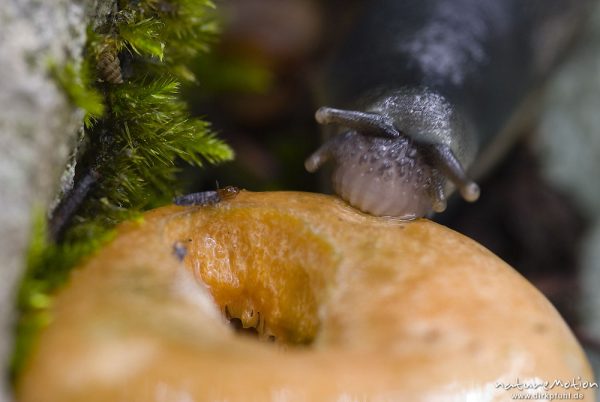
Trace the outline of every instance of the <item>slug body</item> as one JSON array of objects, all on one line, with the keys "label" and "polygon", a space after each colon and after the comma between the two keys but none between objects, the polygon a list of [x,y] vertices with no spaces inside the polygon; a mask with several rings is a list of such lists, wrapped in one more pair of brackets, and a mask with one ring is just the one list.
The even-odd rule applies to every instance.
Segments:
[{"label": "slug body", "polygon": [[319,123],[343,128],[341,133],[329,140],[306,161],[307,170],[314,172],[329,159],[334,163],[332,180],[334,189],[347,202],[367,213],[411,219],[445,210],[447,196],[456,188],[467,201],[476,201],[480,189],[466,174],[482,153],[492,147],[512,116],[531,90],[538,87],[556,64],[578,31],[593,1],[581,0],[376,0],[369,2],[358,16],[356,25],[334,59],[324,88],[325,100],[334,107],[320,107],[315,116]]}]

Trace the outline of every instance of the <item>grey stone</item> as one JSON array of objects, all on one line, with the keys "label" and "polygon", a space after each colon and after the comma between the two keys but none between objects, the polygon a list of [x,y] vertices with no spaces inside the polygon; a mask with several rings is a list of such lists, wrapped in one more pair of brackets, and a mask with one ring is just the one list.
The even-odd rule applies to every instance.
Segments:
[{"label": "grey stone", "polygon": [[[55,195],[82,122],[82,112],[70,104],[48,73],[49,63],[60,66],[67,61],[78,63],[81,58],[87,23],[100,24],[113,6],[114,0],[97,1],[85,0],[3,0],[0,9],[0,238],[0,367],[5,374],[11,353],[14,319],[14,300],[19,281],[23,274],[25,257],[34,211],[45,211]],[[0,401],[10,401],[9,385],[4,374],[0,388]],[[69,186],[69,174],[63,176],[65,186]]]}]

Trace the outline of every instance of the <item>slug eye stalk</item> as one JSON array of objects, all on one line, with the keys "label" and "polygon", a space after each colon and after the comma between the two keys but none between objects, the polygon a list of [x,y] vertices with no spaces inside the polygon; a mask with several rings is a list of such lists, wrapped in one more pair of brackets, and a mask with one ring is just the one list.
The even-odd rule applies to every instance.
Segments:
[{"label": "slug eye stalk", "polygon": [[423,144],[423,148],[427,148],[427,152],[431,164],[453,183],[459,191],[463,199],[469,202],[476,202],[480,195],[480,189],[478,185],[468,177],[460,162],[448,145],[442,144]]},{"label": "slug eye stalk", "polygon": [[316,121],[320,124],[325,125],[329,125],[333,124],[357,130],[362,134],[380,137],[395,138],[399,137],[401,134],[395,127],[391,121],[385,117],[379,114],[356,111],[344,110],[326,107],[320,107],[315,114]]}]

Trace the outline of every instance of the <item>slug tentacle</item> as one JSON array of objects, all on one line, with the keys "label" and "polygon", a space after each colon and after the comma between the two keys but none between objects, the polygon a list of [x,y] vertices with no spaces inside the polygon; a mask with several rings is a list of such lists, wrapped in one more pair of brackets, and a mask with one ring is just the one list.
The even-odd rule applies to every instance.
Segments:
[{"label": "slug tentacle", "polygon": [[434,185],[431,192],[432,206],[433,212],[440,213],[445,211],[447,207],[446,195],[443,183],[439,182]]},{"label": "slug tentacle", "polygon": [[396,128],[391,120],[377,113],[371,113],[356,111],[344,110],[327,107],[321,107],[316,112],[315,117],[317,122],[324,125],[334,124],[353,129],[358,130],[363,134],[383,137],[396,138],[400,136],[400,132]]},{"label": "slug tentacle", "polygon": [[474,202],[479,198],[480,192],[479,186],[468,177],[462,165],[449,146],[444,144],[427,144],[425,147],[430,158],[430,162],[433,166],[441,171],[458,189],[462,197],[469,202]]},{"label": "slug tentacle", "polygon": [[317,171],[321,167],[332,157],[331,150],[332,142],[328,141],[315,151],[310,157],[306,159],[305,164],[305,169],[309,172],[313,173]]}]

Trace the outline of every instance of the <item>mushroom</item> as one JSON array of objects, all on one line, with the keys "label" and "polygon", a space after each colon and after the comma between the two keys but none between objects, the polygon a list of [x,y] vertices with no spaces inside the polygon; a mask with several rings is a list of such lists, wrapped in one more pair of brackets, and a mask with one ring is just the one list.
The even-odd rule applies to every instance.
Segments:
[{"label": "mushroom", "polygon": [[[335,197],[293,192],[254,193],[242,191],[235,198],[204,206],[167,206],[146,213],[143,220],[120,225],[116,238],[74,271],[70,281],[56,296],[51,312],[54,320],[43,331],[18,382],[18,399],[23,402],[118,401],[317,401],[390,400],[421,401],[507,400],[517,393],[545,392],[541,382],[563,381],[547,392],[579,394],[593,401],[593,375],[581,347],[552,305],[517,272],[479,244],[449,229],[425,219],[408,222],[362,214]],[[565,389],[565,382],[579,387]],[[228,321],[238,323],[234,331]]]}]

